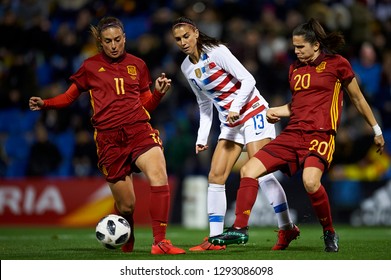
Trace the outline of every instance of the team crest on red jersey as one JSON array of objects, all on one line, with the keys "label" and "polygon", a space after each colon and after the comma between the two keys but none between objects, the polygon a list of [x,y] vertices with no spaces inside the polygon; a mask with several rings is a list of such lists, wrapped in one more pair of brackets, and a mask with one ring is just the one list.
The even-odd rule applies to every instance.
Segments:
[{"label": "team crest on red jersey", "polygon": [[137,74],[136,67],[132,65],[128,65],[127,68],[128,73],[133,80],[136,79]]},{"label": "team crest on red jersey", "polygon": [[198,69],[195,69],[195,74],[197,78],[201,78],[201,74],[202,76],[200,68],[196,68]]},{"label": "team crest on red jersey", "polygon": [[320,63],[316,68],[316,72],[319,73],[323,72],[325,70],[326,66],[326,62],[324,61]]}]

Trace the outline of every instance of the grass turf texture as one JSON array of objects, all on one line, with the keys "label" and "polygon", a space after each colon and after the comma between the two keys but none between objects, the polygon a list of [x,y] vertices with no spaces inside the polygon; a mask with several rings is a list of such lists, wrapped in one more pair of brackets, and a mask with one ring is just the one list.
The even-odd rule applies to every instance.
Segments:
[{"label": "grass turf texture", "polygon": [[266,227],[250,227],[248,244],[242,245],[229,245],[225,251],[189,252],[188,248],[200,243],[207,234],[208,230],[191,230],[171,225],[168,229],[167,238],[172,240],[173,244],[186,250],[186,255],[161,255],[155,256],[150,254],[152,237],[151,229],[136,227],[135,233],[136,237],[134,253],[123,253],[120,249],[110,250],[102,247],[95,238],[95,228],[89,228],[78,229],[72,228],[0,228],[0,255],[2,260],[127,260],[131,259],[138,260],[267,260],[391,260],[391,227],[352,227],[344,225],[337,225],[336,229],[340,237],[340,253],[327,253],[323,251],[324,244],[321,238],[322,233],[320,225],[299,225],[302,235],[296,240],[292,241],[291,245],[284,251],[270,251],[276,241],[277,235],[274,228]]}]

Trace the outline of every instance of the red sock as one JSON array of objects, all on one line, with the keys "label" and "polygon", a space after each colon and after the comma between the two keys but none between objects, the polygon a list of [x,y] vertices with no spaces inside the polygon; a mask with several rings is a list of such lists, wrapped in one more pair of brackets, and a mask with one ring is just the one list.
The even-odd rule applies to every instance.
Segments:
[{"label": "red sock", "polygon": [[245,177],[240,179],[240,185],[237,193],[236,206],[235,215],[236,213],[236,218],[234,224],[235,228],[236,227],[242,228],[247,226],[251,211],[257,197],[259,185],[257,179],[249,178],[250,177]]},{"label": "red sock", "polygon": [[164,185],[162,186],[151,186],[150,205],[149,210],[150,208],[150,214],[152,222],[152,228],[154,240],[154,245],[165,239],[169,213],[170,201],[170,191],[168,185]]},{"label": "red sock", "polygon": [[331,211],[328,196],[326,191],[322,184],[319,189],[314,193],[308,193],[308,195],[312,204],[312,206],[317,216],[319,221],[323,228],[323,231],[329,231],[334,232],[334,229],[332,223]]}]

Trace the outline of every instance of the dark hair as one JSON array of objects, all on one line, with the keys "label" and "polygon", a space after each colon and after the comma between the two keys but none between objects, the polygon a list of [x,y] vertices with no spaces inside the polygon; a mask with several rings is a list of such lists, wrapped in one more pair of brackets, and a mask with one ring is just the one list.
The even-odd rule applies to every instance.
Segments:
[{"label": "dark hair", "polygon": [[188,25],[195,30],[198,30],[199,34],[199,36],[197,42],[197,48],[199,52],[205,51],[205,48],[212,48],[224,43],[219,40],[215,38],[209,36],[199,30],[194,22],[190,18],[184,17],[179,17],[173,22],[172,26],[172,30],[173,30],[182,25]]},{"label": "dark hair", "polygon": [[294,29],[292,35],[295,36],[303,36],[305,41],[311,44],[318,42],[320,43],[320,48],[326,52],[331,53],[336,53],[345,45],[345,41],[343,35],[339,32],[332,32],[327,34],[320,23],[316,20],[310,17],[309,21],[298,26]]},{"label": "dark hair", "polygon": [[101,33],[106,29],[110,27],[115,27],[120,28],[124,33],[124,28],[123,24],[118,18],[109,16],[110,17],[106,17],[102,18],[96,26],[91,25],[90,27],[90,31],[91,33],[94,37],[96,41],[99,50],[100,52],[102,48],[100,43]]}]

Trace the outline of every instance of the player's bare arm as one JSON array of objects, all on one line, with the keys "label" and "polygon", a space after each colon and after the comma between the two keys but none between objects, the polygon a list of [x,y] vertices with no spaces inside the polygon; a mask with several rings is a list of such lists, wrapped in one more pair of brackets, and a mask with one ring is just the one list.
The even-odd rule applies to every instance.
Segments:
[{"label": "player's bare arm", "polygon": [[368,103],[367,102],[360,89],[356,79],[354,77],[351,82],[346,87],[349,97],[354,105],[361,115],[362,115],[369,125],[373,126],[377,124],[377,122]]},{"label": "player's bare arm", "polygon": [[382,154],[385,145],[385,141],[380,128],[373,114],[373,112],[368,103],[363,95],[355,78],[352,79],[352,80],[346,87],[348,94],[352,102],[356,108],[364,118],[369,125],[373,128],[375,133],[374,140],[375,145],[378,147],[377,152],[380,154]]},{"label": "player's bare arm", "polygon": [[290,103],[280,106],[276,107],[273,107],[268,109],[266,114],[267,120],[270,123],[276,123],[280,121],[282,117],[289,117],[291,114]]}]

